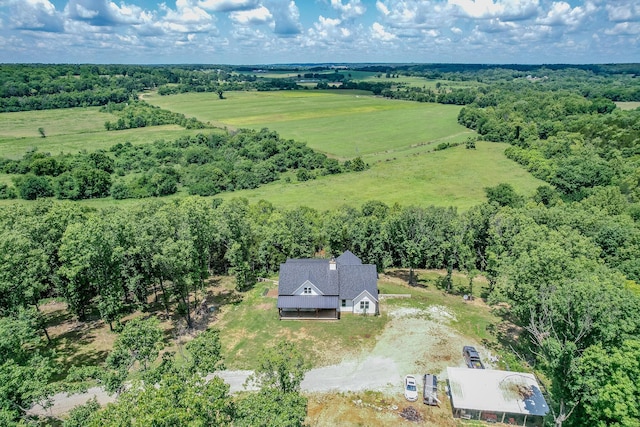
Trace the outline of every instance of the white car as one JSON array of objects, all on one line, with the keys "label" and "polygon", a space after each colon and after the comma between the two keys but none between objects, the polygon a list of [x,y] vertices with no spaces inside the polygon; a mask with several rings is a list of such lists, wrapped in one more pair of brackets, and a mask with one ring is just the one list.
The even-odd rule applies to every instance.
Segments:
[{"label": "white car", "polygon": [[418,400],[418,393],[416,381],[415,377],[412,375],[406,375],[404,382],[404,395],[407,400],[412,402]]}]

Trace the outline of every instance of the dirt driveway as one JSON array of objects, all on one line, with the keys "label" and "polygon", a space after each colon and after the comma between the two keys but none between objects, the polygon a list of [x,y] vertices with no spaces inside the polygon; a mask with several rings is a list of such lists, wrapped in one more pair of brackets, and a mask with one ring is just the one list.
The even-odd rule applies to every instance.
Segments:
[{"label": "dirt driveway", "polygon": [[[425,373],[433,373],[442,378],[446,377],[446,366],[465,366],[460,352],[464,345],[475,345],[485,361],[489,362],[489,352],[476,342],[471,342],[450,325],[457,320],[444,306],[432,305],[425,309],[399,307],[388,310],[390,320],[371,351],[363,352],[355,358],[346,358],[339,363],[310,370],[301,385],[304,392],[355,392],[371,390],[389,394],[401,394],[403,375],[414,374],[419,378]],[[115,399],[97,387],[87,393],[71,395],[61,394],[53,396],[53,406],[47,411],[37,404],[30,412],[36,414],[58,416],[96,396],[100,404],[111,402]],[[244,390],[244,384],[251,371],[223,371],[216,374],[230,384],[231,392]]]}]

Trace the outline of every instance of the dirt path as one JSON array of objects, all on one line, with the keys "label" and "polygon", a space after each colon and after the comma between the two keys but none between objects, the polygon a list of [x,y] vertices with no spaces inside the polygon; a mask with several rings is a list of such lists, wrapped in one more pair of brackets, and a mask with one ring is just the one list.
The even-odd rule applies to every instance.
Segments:
[{"label": "dirt path", "polygon": [[[485,360],[489,361],[488,350],[460,335],[450,324],[456,321],[455,317],[443,306],[431,306],[424,310],[413,308],[396,308],[388,313],[391,318],[372,351],[360,354],[357,358],[347,358],[338,364],[313,369],[308,372],[300,387],[306,392],[357,392],[365,390],[379,391],[388,394],[401,394],[403,377],[408,374],[414,374],[419,378],[425,373],[434,373],[441,378],[446,376],[446,366],[465,366],[460,352],[464,345],[475,345]],[[52,396],[53,406],[46,411],[39,405],[32,407],[31,414],[60,416],[95,396],[101,405],[114,401],[114,396],[110,396],[97,386],[86,393],[68,396],[63,393]],[[222,371],[215,374],[227,382],[232,393],[246,389],[244,383],[252,371]]]}]

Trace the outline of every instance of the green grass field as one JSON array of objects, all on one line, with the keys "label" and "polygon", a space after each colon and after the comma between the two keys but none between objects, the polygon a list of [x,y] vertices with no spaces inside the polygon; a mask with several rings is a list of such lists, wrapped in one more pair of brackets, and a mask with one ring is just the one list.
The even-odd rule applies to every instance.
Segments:
[{"label": "green grass field", "polygon": [[456,106],[390,100],[371,96],[367,92],[353,91],[302,91],[258,92],[229,92],[225,94],[226,99],[220,101],[216,94],[189,94],[168,96],[146,95],[145,100],[162,108],[182,113],[223,127],[260,129],[265,127],[275,130],[283,137],[305,142],[313,149],[342,159],[408,149],[417,144],[423,144],[456,136],[460,137],[472,135],[472,132],[457,123],[457,117],[460,107]]},{"label": "green grass field", "polygon": [[[456,118],[460,107],[389,100],[354,91],[302,91],[272,92],[227,92],[225,100],[219,100],[216,94],[187,94],[163,97],[153,94],[144,95],[150,103],[231,129],[238,127],[269,128],[278,131],[282,137],[305,141],[313,148],[343,159],[360,156],[372,167],[364,172],[328,176],[301,183],[281,180],[257,189],[220,194],[220,198],[245,197],[253,202],[263,199],[283,208],[307,206],[321,210],[334,208],[344,204],[359,206],[369,200],[379,200],[388,204],[454,206],[464,210],[485,200],[484,188],[504,182],[511,183],[520,194],[529,195],[542,183],[503,155],[506,145],[478,142],[476,150],[467,150],[462,146],[434,152],[435,146],[441,142],[460,142],[476,134],[457,124]],[[85,108],[19,113],[3,113],[0,117],[0,157],[19,157],[32,147],[53,153],[105,149],[119,142],[144,143],[160,139],[173,140],[182,135],[200,132],[196,130],[185,130],[177,126],[165,126],[107,132],[102,124],[111,117],[95,108]],[[95,207],[137,204],[140,200],[124,200],[100,199],[82,202]],[[0,174],[0,183],[11,183],[11,177]],[[47,138],[40,138],[37,127],[44,127]],[[183,192],[170,197],[182,197]]]},{"label": "green grass field", "polygon": [[[117,121],[114,115],[100,112],[97,106],[87,108],[79,108],[21,112],[0,114],[0,157],[17,159],[30,149],[36,148],[40,151],[56,154],[61,153],[76,153],[82,150],[93,151],[100,149],[107,149],[118,143],[130,142],[134,144],[149,143],[159,139],[173,140],[185,134],[191,135],[203,131],[188,130],[176,125],[168,125],[128,130],[107,132],[104,127],[105,121]],[[40,134],[38,128],[43,128],[46,136],[44,139]]]},{"label": "green grass field", "polygon": [[529,196],[534,193],[535,189],[544,183],[531,175],[517,164],[503,155],[507,145],[478,141],[476,150],[468,150],[461,146],[441,151],[416,153],[400,156],[393,160],[371,163],[371,169],[361,172],[321,177],[315,180],[298,183],[287,183],[280,181],[252,190],[245,190],[218,195],[224,199],[235,197],[245,197],[251,202],[266,200],[281,208],[291,208],[297,206],[308,206],[319,210],[332,209],[341,205],[359,206],[369,200],[380,200],[387,204],[452,206],[465,210],[486,200],[484,188],[504,182],[510,183],[521,194]]}]

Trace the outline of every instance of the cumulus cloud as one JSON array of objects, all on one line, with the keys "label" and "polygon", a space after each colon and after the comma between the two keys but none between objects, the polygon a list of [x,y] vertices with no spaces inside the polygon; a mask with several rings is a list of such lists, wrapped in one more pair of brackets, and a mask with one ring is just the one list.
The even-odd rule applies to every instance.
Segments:
[{"label": "cumulus cloud", "polygon": [[343,20],[336,18],[326,18],[321,15],[318,20],[308,32],[309,36],[315,43],[328,44],[333,44],[337,42],[344,42],[352,36],[352,31],[348,28],[341,26]]},{"label": "cumulus cloud", "polygon": [[362,15],[366,12],[366,7],[362,4],[360,0],[348,0],[344,5],[341,0],[331,0],[331,6],[336,10],[340,11],[342,20],[350,19],[358,17]]},{"label": "cumulus cloud", "polygon": [[11,21],[13,28],[28,30],[50,32],[62,32],[64,29],[64,22],[60,13],[56,11],[55,6],[48,0],[24,0],[20,3],[16,2],[12,3]]},{"label": "cumulus cloud", "polygon": [[613,28],[605,30],[605,34],[610,35],[624,35],[635,36],[640,35],[640,22],[623,22],[615,25]]},{"label": "cumulus cloud", "polygon": [[377,22],[374,22],[371,27],[371,36],[375,39],[383,41],[391,41],[397,39],[396,35],[391,33],[387,31],[383,25]]},{"label": "cumulus cloud", "polygon": [[607,4],[605,8],[608,14],[609,21],[615,22],[636,21],[640,20],[640,4],[636,1],[630,2],[620,0],[613,4]]},{"label": "cumulus cloud", "polygon": [[197,6],[203,9],[212,11],[217,12],[230,12],[257,9],[260,5],[258,0],[201,0],[197,2]]},{"label": "cumulus cloud", "polygon": [[539,0],[496,0],[495,2],[492,0],[448,0],[449,4],[458,7],[460,12],[465,16],[477,19],[491,19],[498,18],[503,21],[513,21],[529,19],[537,15],[539,10]]},{"label": "cumulus cloud", "polygon": [[538,23],[551,26],[563,26],[576,27],[585,19],[587,15],[596,9],[594,5],[588,2],[585,5],[585,7],[577,6],[573,8],[567,2],[562,1],[558,2],[554,2],[546,14],[538,19]]},{"label": "cumulus cloud", "polygon": [[65,10],[66,14],[72,19],[86,22],[94,26],[116,26],[139,23],[139,14],[142,14],[142,9],[137,6],[123,3],[119,6],[108,0],[69,0]]},{"label": "cumulus cloud", "polygon": [[294,36],[302,32],[302,27],[298,19],[300,18],[298,9],[294,0],[273,0],[267,3],[272,14],[275,23],[274,28],[274,33],[280,36],[285,37]]},{"label": "cumulus cloud", "polygon": [[242,25],[257,24],[263,24],[271,22],[273,20],[273,16],[269,10],[265,6],[261,6],[255,9],[245,11],[241,11],[233,12],[229,15],[231,19],[237,23]]},{"label": "cumulus cloud", "polygon": [[176,10],[168,8],[165,4],[161,5],[161,9],[165,11],[166,14],[164,18],[158,25],[166,31],[184,33],[191,33],[209,31],[213,30],[213,23],[215,18],[209,14],[203,9],[197,6],[193,6],[186,0],[176,0]]},{"label": "cumulus cloud", "polygon": [[376,8],[381,14],[381,21],[387,26],[396,29],[401,29],[407,31],[428,28],[434,29],[452,22],[451,6],[445,3],[435,1],[405,0],[379,0],[376,4]]}]

